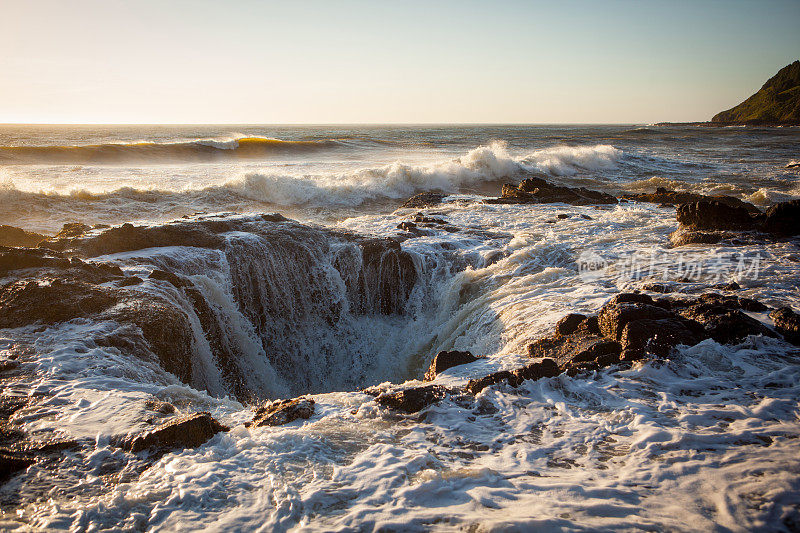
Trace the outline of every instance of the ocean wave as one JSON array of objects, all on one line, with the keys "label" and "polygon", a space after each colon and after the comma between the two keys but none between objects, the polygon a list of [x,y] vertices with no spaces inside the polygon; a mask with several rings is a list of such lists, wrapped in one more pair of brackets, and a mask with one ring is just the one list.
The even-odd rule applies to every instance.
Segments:
[{"label": "ocean wave", "polygon": [[[502,182],[516,181],[529,172],[545,172],[557,178],[561,176],[568,181],[577,175],[599,170],[613,169],[624,152],[608,145],[581,147],[558,147],[537,151],[523,158],[511,156],[504,143],[496,142],[469,151],[458,158],[427,165],[413,165],[398,161],[384,166],[360,169],[338,174],[291,175],[276,171],[247,173],[217,184],[180,189],[123,187],[100,192],[77,189],[65,193],[45,191],[36,192],[19,190],[9,182],[0,188],[0,200],[6,208],[0,222],[13,224],[21,214],[32,222],[28,227],[43,231],[58,229],[63,222],[77,220],[95,223],[115,223],[124,220],[162,220],[167,216],[173,217],[200,211],[233,211],[254,210],[266,206],[308,208],[353,208],[372,202],[400,200],[421,192],[498,194]],[[212,148],[218,151],[240,150],[247,140],[238,139],[236,148]]]},{"label": "ocean wave", "polygon": [[175,142],[142,142],[81,145],[9,146],[0,146],[0,159],[8,164],[83,164],[139,162],[202,162],[228,158],[233,159],[252,159],[269,156],[311,152],[342,147],[345,143],[336,139],[313,140],[287,140],[259,137],[240,137],[224,139],[203,139]]},{"label": "ocean wave", "polygon": [[609,170],[615,168],[625,155],[623,151],[610,145],[599,144],[590,146],[561,146],[539,150],[524,158],[523,162],[537,170],[556,176],[571,176],[581,172]]}]

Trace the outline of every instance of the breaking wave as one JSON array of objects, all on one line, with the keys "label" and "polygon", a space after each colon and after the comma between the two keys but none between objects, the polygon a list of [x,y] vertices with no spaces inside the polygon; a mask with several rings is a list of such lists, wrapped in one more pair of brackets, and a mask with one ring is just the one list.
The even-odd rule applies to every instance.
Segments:
[{"label": "breaking wave", "polygon": [[258,137],[243,137],[226,139],[204,139],[166,143],[152,142],[117,143],[86,145],[12,146],[0,146],[0,159],[7,163],[30,164],[77,164],[143,162],[173,162],[178,161],[199,162],[223,159],[254,159],[279,154],[302,153],[342,147],[344,143],[333,139],[321,140],[295,141]]},{"label": "breaking wave", "polygon": [[573,146],[562,146],[538,150],[527,157],[522,161],[538,170],[556,176],[571,176],[584,171],[601,171],[615,168],[625,153],[611,145]]},{"label": "breaking wave", "polygon": [[[614,168],[624,153],[610,145],[548,148],[523,157],[511,155],[504,143],[496,142],[469,151],[459,158],[426,165],[413,165],[399,161],[383,166],[330,174],[293,175],[280,170],[250,172],[218,183],[171,189],[165,187],[141,188],[126,186],[104,191],[77,189],[66,192],[18,190],[9,180],[0,186],[0,201],[5,207],[5,218],[0,214],[0,223],[23,224],[38,231],[55,231],[66,221],[80,220],[85,222],[114,224],[122,220],[150,220],[161,221],[191,213],[224,211],[247,212],[271,206],[282,208],[352,208],[372,203],[393,202],[427,191],[451,193],[496,195],[501,183],[517,180],[529,173],[546,173],[557,178],[569,179],[575,176]],[[315,149],[320,144],[267,140],[261,140],[255,146],[288,147],[295,149]],[[192,147],[204,147],[218,152],[243,150],[249,139],[238,139],[236,147],[220,148],[191,143]]]}]

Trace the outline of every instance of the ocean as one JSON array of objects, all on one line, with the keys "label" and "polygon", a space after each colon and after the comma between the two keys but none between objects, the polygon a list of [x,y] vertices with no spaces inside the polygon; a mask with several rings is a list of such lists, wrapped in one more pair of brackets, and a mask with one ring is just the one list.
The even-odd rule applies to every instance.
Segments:
[{"label": "ocean", "polygon": [[[674,207],[634,201],[603,205],[485,203],[526,175],[543,176],[554,184],[603,191],[619,197],[663,189],[735,197],[761,208],[800,197],[800,129],[671,125],[177,126],[28,126],[0,125],[0,223],[52,236],[68,223],[159,228],[168,223],[225,225],[213,245],[183,241],[86,257],[89,264],[109,263],[142,281],[124,293],[157,300],[188,318],[186,375],[168,371],[123,312],[87,313],[64,320],[0,329],[0,361],[15,361],[16,374],[3,378],[2,396],[31,398],[10,420],[29,435],[77,439],[78,448],[42,461],[0,486],[0,529],[94,531],[232,530],[237,531],[665,531],[798,531],[800,519],[800,350],[782,339],[753,335],[733,345],[708,340],[632,365],[488,388],[469,401],[449,397],[414,415],[397,414],[361,391],[366,387],[421,379],[435,354],[443,350],[467,350],[483,359],[444,371],[435,383],[458,388],[474,377],[524,364],[527,344],[547,335],[566,313],[594,314],[610,297],[658,281],[677,294],[696,295],[736,280],[740,296],[800,311],[800,250],[797,239],[673,246],[668,236],[678,228]],[[170,403],[180,415],[206,410],[230,428],[204,444],[151,457],[115,446],[119,437],[153,427],[152,401]],[[310,394],[316,402],[312,418],[274,427],[246,427],[259,402]],[[399,260],[363,275],[366,260],[357,249],[364,236],[393,238]],[[422,191],[444,193],[442,204],[412,209],[399,206]],[[418,213],[439,220],[414,236],[397,226]],[[156,269],[177,274],[193,292],[151,276]],[[397,287],[380,279],[385,269],[405,278]],[[278,213],[297,222],[275,224],[265,213]],[[766,311],[747,314],[771,328]],[[587,258],[608,268],[586,272]]]}]

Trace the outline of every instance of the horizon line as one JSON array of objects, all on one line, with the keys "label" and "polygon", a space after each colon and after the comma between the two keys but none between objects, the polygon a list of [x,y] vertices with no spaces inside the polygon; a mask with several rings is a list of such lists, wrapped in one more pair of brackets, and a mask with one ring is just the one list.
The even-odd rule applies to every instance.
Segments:
[{"label": "horizon line", "polygon": [[594,125],[621,125],[690,124],[704,123],[704,121],[680,122],[670,122],[661,121],[657,122],[335,122],[325,123],[303,122],[270,123],[266,122],[260,123],[214,122],[165,122],[161,123],[153,122],[0,122],[0,126],[246,126],[250,127],[255,126],[571,126]]}]

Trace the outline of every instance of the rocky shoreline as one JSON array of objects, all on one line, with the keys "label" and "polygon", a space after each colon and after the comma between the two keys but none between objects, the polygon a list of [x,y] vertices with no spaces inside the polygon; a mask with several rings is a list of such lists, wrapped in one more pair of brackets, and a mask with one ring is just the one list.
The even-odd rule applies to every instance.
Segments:
[{"label": "rocky shoreline", "polygon": [[[281,251],[301,263],[313,263],[315,249],[327,249],[334,240],[359,257],[357,261],[332,264],[346,280],[350,307],[361,313],[400,314],[420,274],[411,256],[401,248],[402,241],[436,233],[466,231],[441,216],[416,212],[399,224],[395,238],[379,238],[302,224],[274,214],[250,218],[218,216],[198,217],[157,226],[94,227],[68,223],[56,236],[48,237],[3,225],[0,234],[0,329],[50,325],[81,318],[114,321],[135,326],[138,335],[106,337],[105,346],[142,358],[155,354],[157,364],[186,384],[193,382],[192,327],[187,313],[166,298],[135,289],[145,282],[167,288],[189,301],[230,388],[241,401],[253,406],[253,417],[246,426],[275,426],[314,416],[315,400],[309,396],[261,402],[248,391],[246,372],[226,344],[220,321],[190,280],[166,267],[150,270],[148,277],[126,274],[118,265],[93,258],[153,248],[192,246],[218,252],[226,247],[225,233],[250,231],[281,245]],[[624,368],[649,358],[667,358],[676,345],[691,346],[710,338],[723,345],[739,342],[749,335],[781,338],[800,346],[800,315],[788,307],[771,308],[756,300],[735,295],[736,283],[726,286],[722,293],[651,295],[638,292],[621,292],[606,302],[596,315],[568,314],[558,322],[552,334],[529,344],[526,355],[532,362],[514,369],[473,376],[462,388],[441,384],[438,376],[448,369],[477,362],[483,357],[456,350],[440,352],[429,365],[422,381],[366,387],[362,392],[379,406],[411,416],[444,399],[471,406],[487,387],[519,387],[523,382],[561,375],[584,376],[612,366]],[[670,237],[672,245],[769,242],[796,238],[800,233],[800,199],[776,204],[763,213],[755,206],[730,196],[707,196],[664,189],[618,198],[604,192],[553,185],[541,176],[525,176],[518,185],[503,185],[501,195],[484,203],[532,205],[557,203],[606,206],[623,202],[648,202],[675,209],[679,229]],[[199,446],[218,433],[231,429],[205,412],[182,414],[167,401],[150,404],[151,430],[117,437],[112,443],[124,451],[145,456],[145,466],[170,449]],[[0,482],[5,482],[37,462],[51,461],[65,452],[91,448],[91,442],[53,437],[44,441],[22,432],[15,422],[15,414],[38,402],[36,396],[0,396]],[[441,193],[422,193],[406,201],[401,207],[414,210],[437,206],[448,196]],[[0,382],[10,383],[27,370],[13,357],[0,361]],[[767,313],[774,323],[772,329],[746,313]],[[272,311],[259,308],[259,313],[292,313],[293,309],[278,307]]]}]

